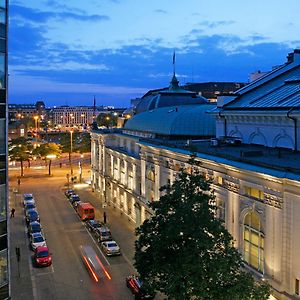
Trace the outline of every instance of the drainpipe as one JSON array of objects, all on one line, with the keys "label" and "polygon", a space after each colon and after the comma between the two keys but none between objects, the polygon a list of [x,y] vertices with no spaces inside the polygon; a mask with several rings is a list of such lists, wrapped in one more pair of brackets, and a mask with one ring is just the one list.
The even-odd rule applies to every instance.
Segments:
[{"label": "drainpipe", "polygon": [[288,118],[294,121],[294,138],[295,144],[294,151],[296,152],[298,150],[297,145],[298,141],[297,143],[297,118],[291,117],[290,118],[290,114],[294,108],[293,106],[287,113],[287,118]]},{"label": "drainpipe", "polygon": [[227,137],[227,122],[226,117],[221,115],[221,112],[218,113],[219,117],[224,119],[224,136]]}]

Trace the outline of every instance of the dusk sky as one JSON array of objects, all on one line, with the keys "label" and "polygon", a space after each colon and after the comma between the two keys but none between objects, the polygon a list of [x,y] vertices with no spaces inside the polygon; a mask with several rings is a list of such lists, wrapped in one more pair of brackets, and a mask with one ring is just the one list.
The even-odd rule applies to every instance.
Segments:
[{"label": "dusk sky", "polygon": [[140,97],[149,90],[168,86],[173,72],[172,59],[174,49],[176,52],[176,73],[181,85],[188,82],[229,81],[247,82],[251,72],[259,70],[268,72],[273,66],[285,63],[287,53],[300,46],[300,35],[299,0],[253,0],[249,1],[227,0],[191,0],[187,1],[177,0],[50,0],[10,0],[9,57],[9,103],[34,103],[39,100],[43,100],[47,106],[60,105],[92,105],[94,94],[97,100],[97,105],[113,105],[119,107],[128,107],[132,98]]}]

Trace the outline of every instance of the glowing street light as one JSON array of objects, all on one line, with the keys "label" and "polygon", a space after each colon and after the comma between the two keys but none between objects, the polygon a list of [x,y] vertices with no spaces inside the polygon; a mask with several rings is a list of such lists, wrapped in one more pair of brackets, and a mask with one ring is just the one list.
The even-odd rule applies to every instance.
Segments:
[{"label": "glowing street light", "polygon": [[73,143],[73,130],[70,130],[70,163],[71,175],[73,175],[72,160]]},{"label": "glowing street light", "polygon": [[39,117],[38,116],[34,116],[35,124],[35,130],[36,142],[37,144],[37,138],[38,124],[38,119]]}]

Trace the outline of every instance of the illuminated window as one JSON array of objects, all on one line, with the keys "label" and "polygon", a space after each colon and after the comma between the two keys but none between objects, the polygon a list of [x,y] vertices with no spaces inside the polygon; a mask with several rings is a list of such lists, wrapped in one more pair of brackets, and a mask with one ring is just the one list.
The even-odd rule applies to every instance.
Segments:
[{"label": "illuminated window", "polygon": [[217,176],[217,184],[222,186],[223,184],[223,178],[221,176]]},{"label": "illuminated window", "polygon": [[246,185],[245,190],[245,194],[251,197],[262,200],[264,199],[264,195],[263,191],[252,187],[247,187]]},{"label": "illuminated window", "polygon": [[264,272],[264,235],[261,228],[261,224],[259,216],[255,212],[250,212],[245,216],[244,225],[244,229],[243,233],[244,247],[243,255],[244,261],[257,270],[262,273]]}]

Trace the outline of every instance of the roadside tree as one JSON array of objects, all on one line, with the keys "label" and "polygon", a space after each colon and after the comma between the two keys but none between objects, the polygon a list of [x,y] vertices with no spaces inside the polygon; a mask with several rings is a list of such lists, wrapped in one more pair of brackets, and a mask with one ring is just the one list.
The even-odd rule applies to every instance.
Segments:
[{"label": "roadside tree", "polygon": [[23,166],[24,161],[28,161],[29,162],[32,157],[33,146],[26,138],[22,137],[14,139],[13,139],[9,145],[9,158],[11,161],[15,161],[20,162],[21,170],[20,176],[24,176],[24,164]]},{"label": "roadside tree", "polygon": [[38,146],[35,150],[35,153],[43,159],[45,160],[45,162],[49,161],[48,166],[48,175],[51,175],[51,169],[52,159],[53,159],[60,156],[62,151],[61,150],[61,146],[57,144],[53,143],[44,143],[46,144],[41,144],[39,148]]},{"label": "roadside tree", "polygon": [[219,220],[215,218],[216,209],[214,196],[208,180],[201,174],[194,158],[190,160],[191,169],[186,170],[180,170],[176,181],[170,186],[165,186],[161,190],[165,192],[159,201],[155,201],[150,205],[154,212],[153,216],[145,221],[136,231],[137,239],[135,246],[135,266],[149,292],[160,291],[170,299],[215,299],[232,300],[255,299],[263,300],[269,298],[269,286],[263,282],[258,282],[248,273],[244,271],[242,258],[234,246],[232,237]]}]

